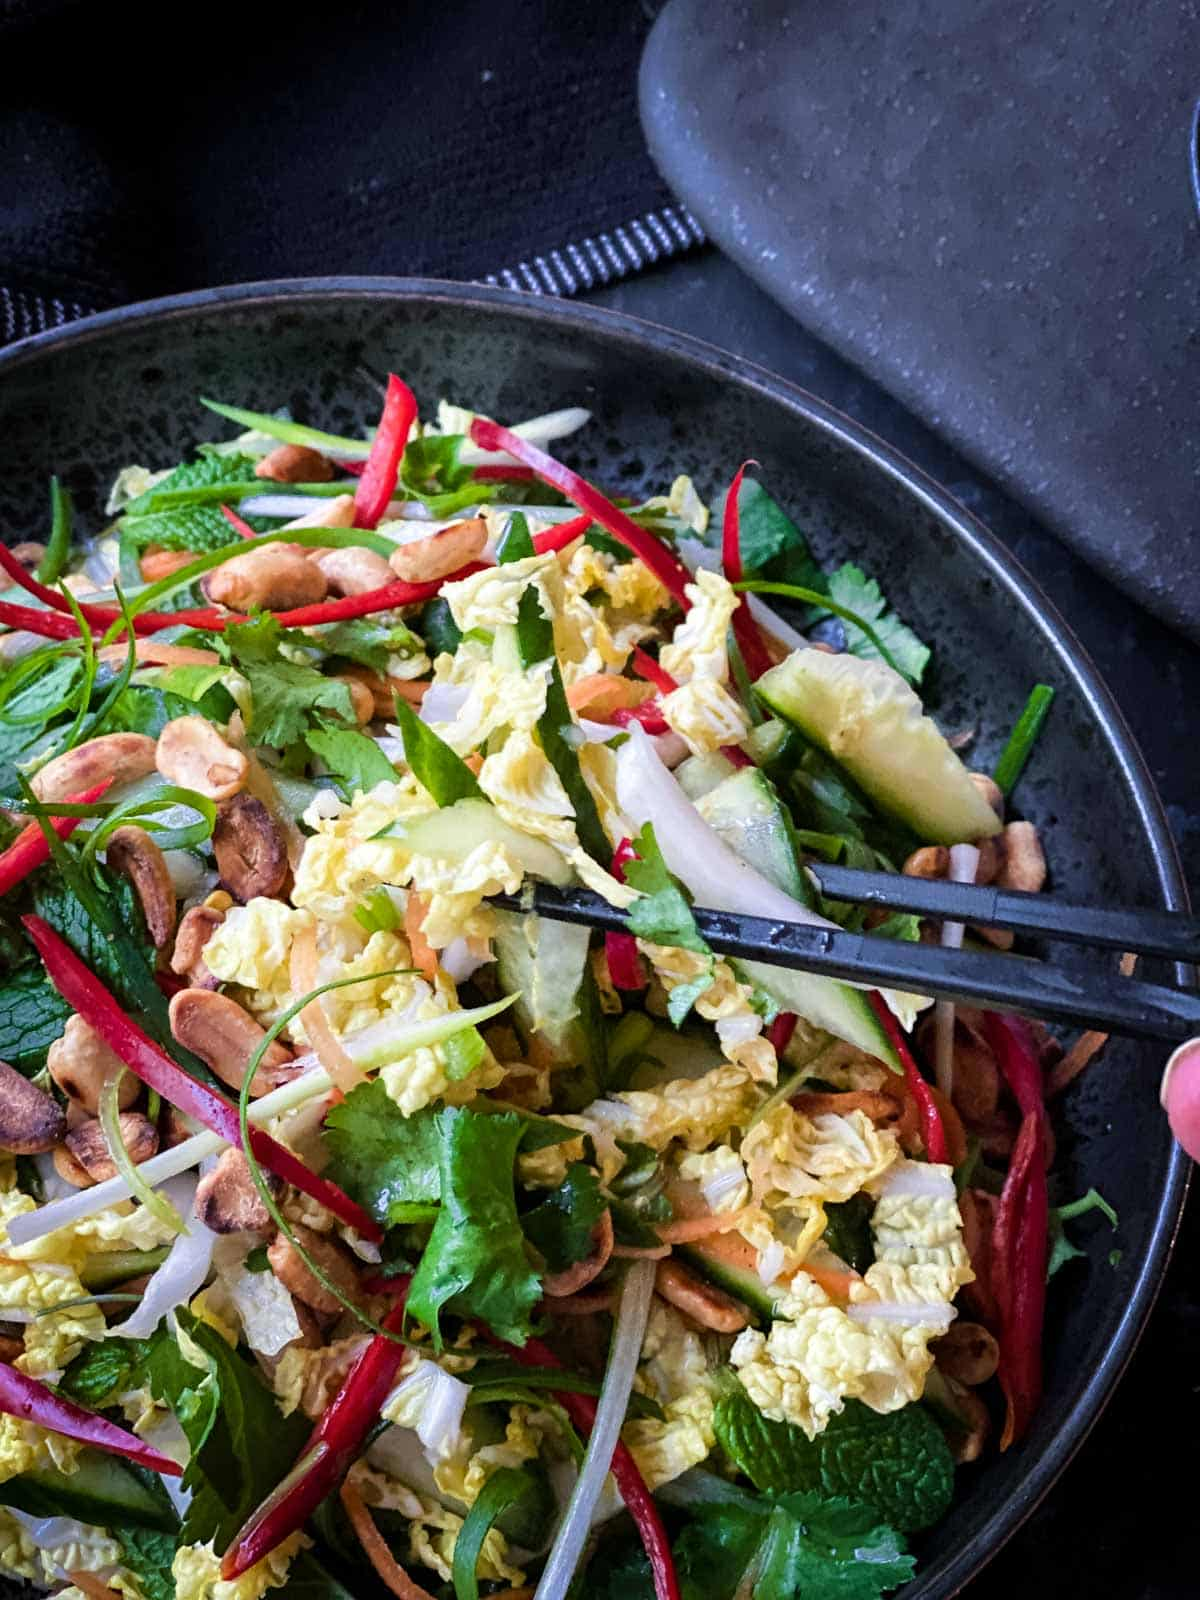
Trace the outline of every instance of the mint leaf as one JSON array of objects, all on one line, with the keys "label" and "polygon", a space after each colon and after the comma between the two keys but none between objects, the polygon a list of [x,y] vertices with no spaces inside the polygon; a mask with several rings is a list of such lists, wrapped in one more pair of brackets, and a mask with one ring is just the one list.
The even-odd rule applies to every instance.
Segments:
[{"label": "mint leaf", "polygon": [[[217,506],[187,506],[176,509],[143,515],[126,515],[119,524],[119,543],[123,559],[134,558],[149,546],[156,545],[168,550],[193,552],[198,555],[230,545],[237,537]],[[257,518],[248,520],[259,531],[268,524]]]},{"label": "mint leaf", "polygon": [[406,1219],[407,1207],[434,1204],[441,1199],[441,1139],[434,1110],[427,1108],[406,1118],[378,1079],[361,1084],[329,1111],[325,1124],[325,1145],[330,1157],[327,1174],[385,1228]]},{"label": "mint leaf", "polygon": [[32,1076],[43,1068],[50,1045],[63,1033],[72,1009],[58,993],[39,964],[30,964],[8,974],[0,988],[0,1057],[26,1076]]},{"label": "mint leaf", "polygon": [[86,1345],[65,1370],[57,1388],[65,1396],[90,1409],[101,1409],[113,1394],[139,1387],[146,1381],[146,1368],[151,1349],[150,1341],[113,1336]]},{"label": "mint leaf", "polygon": [[309,748],[324,762],[334,776],[341,780],[350,794],[360,791],[368,792],[381,782],[396,782],[397,772],[376,741],[354,729],[321,728],[310,731],[306,737]]},{"label": "mint leaf", "polygon": [[499,1337],[522,1345],[532,1331],[531,1314],[541,1295],[540,1281],[526,1253],[515,1205],[513,1165],[524,1127],[515,1114],[481,1115],[462,1107],[439,1111],[441,1209],[411,1285],[407,1303],[410,1314],[431,1328],[436,1346],[441,1348],[440,1311],[446,1307],[462,1317],[480,1317]]},{"label": "mint leaf", "polygon": [[117,1526],[111,1531],[121,1546],[123,1564],[137,1580],[138,1586],[146,1600],[175,1600],[176,1588],[172,1573],[172,1565],[178,1546],[177,1534],[125,1526]]},{"label": "mint leaf", "polygon": [[155,1337],[147,1368],[152,1394],[172,1408],[191,1446],[191,1457],[181,1482],[194,1493],[180,1536],[188,1543],[213,1539],[220,1553],[248,1516],[292,1466],[311,1430],[309,1420],[299,1411],[285,1418],[255,1367],[228,1346],[222,1336],[182,1306],[175,1309],[179,1325],[203,1356],[204,1368],[194,1367],[165,1328]]},{"label": "mint leaf", "polygon": [[527,1238],[544,1258],[550,1272],[560,1272],[575,1263],[586,1259],[592,1250],[594,1230],[607,1207],[596,1173],[583,1162],[569,1164],[564,1182],[557,1188],[549,1192],[544,1201],[521,1217],[521,1225]]},{"label": "mint leaf", "polygon": [[430,728],[422,722],[406,701],[396,698],[396,719],[403,741],[406,761],[419,782],[441,808],[450,805],[461,799],[484,797],[477,780],[464,761]]},{"label": "mint leaf", "polygon": [[[138,516],[154,511],[157,497],[165,492],[208,487],[225,483],[238,483],[254,478],[257,458],[242,454],[215,454],[210,452],[201,455],[194,461],[180,464],[162,480],[125,505],[123,511],[126,516]],[[232,543],[234,535],[228,524],[221,519],[225,529],[224,543]]]},{"label": "mint leaf", "polygon": [[722,1396],[716,1407],[714,1427],[723,1451],[761,1492],[818,1491],[828,1496],[845,1495],[872,1507],[878,1515],[904,1531],[914,1531],[936,1522],[949,1506],[953,1491],[953,1461],[941,1432],[927,1411],[917,1403],[882,1416],[856,1401],[847,1402],[843,1411],[831,1417],[824,1431],[811,1441],[798,1427],[766,1418],[740,1389]]},{"label": "mint leaf", "polygon": [[[856,564],[846,563],[829,576],[827,591],[833,600],[862,617],[880,637],[902,674],[912,683],[920,682],[931,655],[930,650],[890,608],[876,580],[868,577]],[[882,659],[880,652],[862,630],[843,620],[848,650],[855,655],[867,659]]]}]

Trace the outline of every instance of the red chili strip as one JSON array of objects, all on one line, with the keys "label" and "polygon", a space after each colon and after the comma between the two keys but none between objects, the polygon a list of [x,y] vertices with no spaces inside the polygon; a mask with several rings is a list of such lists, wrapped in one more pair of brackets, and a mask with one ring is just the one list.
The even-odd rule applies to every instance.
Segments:
[{"label": "red chili strip", "polygon": [[47,610],[0,600],[0,624],[10,629],[35,633],[42,637],[58,640],[71,640],[79,637],[79,630],[72,616],[62,614],[57,610]]},{"label": "red chili strip", "polygon": [[227,522],[235,532],[244,539],[252,539],[257,537],[254,529],[228,505],[222,504],[219,509]]},{"label": "red chili strip", "polygon": [[608,719],[614,726],[627,727],[636,721],[648,734],[659,735],[669,731],[669,725],[662,716],[656,696],[636,706],[616,709]]},{"label": "red chili strip", "polygon": [[[4,894],[50,859],[49,845],[38,822],[32,822],[24,828],[0,856],[0,895]],[[70,804],[91,804],[100,798],[112,784],[113,779],[109,778],[87,790],[67,797]],[[58,816],[48,818],[51,827],[60,839],[69,836],[84,818],[76,816]]]},{"label": "red chili strip", "polygon": [[471,473],[472,480],[482,482],[528,482],[535,479],[533,467],[499,464],[476,466]]},{"label": "red chili strip", "polygon": [[[751,681],[755,681],[771,668],[773,663],[760,627],[751,612],[748,598],[742,595],[732,617],[732,625],[736,642]],[[722,534],[722,558],[725,575],[732,584],[742,580],[743,573],[740,545],[739,495],[746,468],[753,463],[747,461],[740,466],[733,479],[725,501]]]},{"label": "red chili strip", "polygon": [[[238,1110],[234,1105],[187,1073],[120,1009],[113,997],[44,919],[30,913],[21,919],[56,989],[143,1083],[236,1148],[243,1147]],[[366,1238],[379,1242],[384,1235],[373,1219],[332,1182],[312,1172],[294,1154],[258,1128],[250,1128],[251,1149],[261,1164],[280,1178],[309,1195]]]},{"label": "red chili strip", "polygon": [[[646,987],[647,979],[634,935],[627,932],[608,932],[605,936],[605,954],[611,980],[616,988],[625,991],[640,991]],[[612,873],[619,883],[625,883],[624,867],[627,862],[638,859],[631,840],[623,837],[613,855]]]},{"label": "red chili strip", "polygon": [[1045,1154],[1046,1119],[1041,1065],[1032,1032],[1022,1019],[986,1012],[983,1016],[985,1035],[1003,1075],[1022,1112],[1023,1119],[998,1204],[992,1238],[993,1284],[1000,1315],[1000,1357],[998,1374],[1006,1400],[1006,1419],[1000,1443],[1003,1450],[1026,1433],[1042,1393],[1042,1348],[1049,1241],[1049,1210]]},{"label": "red chili strip", "polygon": [[686,610],[691,605],[684,592],[691,576],[669,547],[613,504],[598,490],[579,475],[518,435],[494,422],[476,417],[471,424],[470,435],[474,443],[484,450],[507,452],[531,468],[537,477],[559,491],[617,538],[642,560]]},{"label": "red chili strip", "polygon": [[[639,647],[634,650],[632,658],[633,671],[645,680],[654,684],[662,695],[667,695],[675,691],[679,686],[674,678],[645,651]],[[736,745],[722,747],[721,753],[733,766],[741,768],[755,765],[752,759]],[[659,731],[648,727],[647,732]],[[612,721],[618,721],[615,713]]]},{"label": "red chili strip", "polygon": [[[336,1488],[357,1456],[392,1387],[408,1348],[377,1333],[363,1350],[319,1420],[294,1467],[266,1500],[255,1510],[228,1547],[222,1559],[221,1577],[228,1582],[242,1575],[301,1527],[327,1495]],[[402,1297],[383,1320],[382,1326],[392,1332],[401,1332],[410,1280],[407,1276],[386,1280],[388,1292]]]},{"label": "red chili strip", "polygon": [[396,491],[401,463],[410,432],[417,418],[417,402],[410,388],[396,374],[389,374],[382,416],[355,494],[355,526],[372,530],[378,525]]},{"label": "red chili strip", "polygon": [[164,1475],[180,1476],[183,1470],[179,1464],[151,1447],[135,1435],[54,1392],[44,1384],[25,1375],[9,1364],[0,1362],[0,1411],[129,1460]]},{"label": "red chili strip", "polygon": [[766,1037],[779,1057],[787,1047],[795,1031],[798,1021],[796,1014],[780,1012],[766,1031]]},{"label": "red chili strip", "polygon": [[878,991],[871,991],[868,997],[877,1016],[901,1060],[908,1086],[917,1106],[926,1153],[930,1162],[945,1163],[949,1160],[949,1148],[941,1116],[929,1086],[921,1072],[899,1023]]},{"label": "red chili strip", "polygon": [[[0,612],[0,620],[57,638],[75,638],[80,633],[68,602],[61,593],[40,583],[20,566],[4,547],[0,545],[0,564],[18,584],[58,614],[63,631],[51,632],[48,626],[37,626],[31,617],[45,618],[45,614],[25,607],[6,604]],[[213,629],[223,626],[223,613],[213,607],[165,614],[149,612],[134,615],[134,632],[149,635],[169,626],[184,626]],[[80,613],[90,625],[105,628],[124,619],[120,608],[78,601]],[[20,620],[10,620],[4,611],[23,614]]]},{"label": "red chili strip", "polygon": [[545,530],[533,536],[533,543],[536,554],[542,554],[559,551],[587,532],[594,520],[588,512]]}]

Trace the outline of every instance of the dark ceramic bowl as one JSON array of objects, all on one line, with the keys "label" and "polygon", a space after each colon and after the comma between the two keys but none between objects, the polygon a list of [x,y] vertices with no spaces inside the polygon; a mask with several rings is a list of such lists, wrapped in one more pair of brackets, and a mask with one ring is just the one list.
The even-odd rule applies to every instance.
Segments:
[{"label": "dark ceramic bowl", "polygon": [[[423,281],[349,279],[251,285],[134,306],[23,342],[0,355],[0,526],[11,539],[44,535],[47,475],[60,473],[94,523],[116,468],[133,460],[156,467],[176,460],[199,439],[221,437],[222,424],[195,403],[201,393],[263,410],[287,404],[296,416],[344,433],[371,421],[378,399],[355,369],[401,371],[427,408],[442,395],[508,420],[572,403],[590,406],[596,418],[564,453],[605,485],[639,495],[688,470],[711,498],[749,454],[826,558],[860,560],[937,653],[926,696],[946,729],[979,726],[971,761],[989,767],[1035,680],[1054,684],[1058,699],[1017,799],[1045,834],[1056,891],[1085,901],[1183,907],[1185,890],[1153,783],[1116,705],[1063,621],[1021,568],[962,507],[887,446],[812,396],[706,344],[610,312],[502,291]],[[1046,1399],[1022,1446],[961,1473],[958,1505],[925,1543],[909,1600],[950,1596],[979,1569],[1045,1494],[1092,1426],[1125,1366],[1155,1298],[1184,1196],[1187,1170],[1155,1101],[1162,1048],[1119,1042],[1070,1090],[1059,1109],[1060,1165],[1068,1194],[1099,1186],[1121,1214],[1119,1265],[1108,1264],[1113,1240],[1098,1227],[1087,1241],[1089,1261],[1066,1270],[1050,1293]]]}]

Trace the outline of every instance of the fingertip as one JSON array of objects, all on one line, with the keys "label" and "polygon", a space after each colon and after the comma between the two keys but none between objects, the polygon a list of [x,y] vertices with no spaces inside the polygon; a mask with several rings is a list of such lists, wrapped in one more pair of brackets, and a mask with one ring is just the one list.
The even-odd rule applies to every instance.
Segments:
[{"label": "fingertip", "polygon": [[1200,1160],[1200,1039],[1193,1039],[1180,1046],[1169,1059],[1163,1076],[1160,1097],[1167,1112],[1172,1132],[1179,1143],[1193,1159]]}]

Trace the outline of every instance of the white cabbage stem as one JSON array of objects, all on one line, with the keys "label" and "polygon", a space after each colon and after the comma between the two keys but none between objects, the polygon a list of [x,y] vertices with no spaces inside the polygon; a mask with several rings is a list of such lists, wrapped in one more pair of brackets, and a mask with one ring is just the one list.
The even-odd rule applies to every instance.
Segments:
[{"label": "white cabbage stem", "polygon": [[[955,1006],[953,1001],[941,1000],[935,1004],[935,1079],[940,1092],[949,1098],[953,1093],[954,1079],[953,1045],[955,1021]],[[981,852],[973,845],[960,844],[951,847],[949,879],[954,883],[974,884]],[[940,942],[943,948],[959,950],[963,942],[964,924],[956,922],[945,922],[942,926]]]}]

